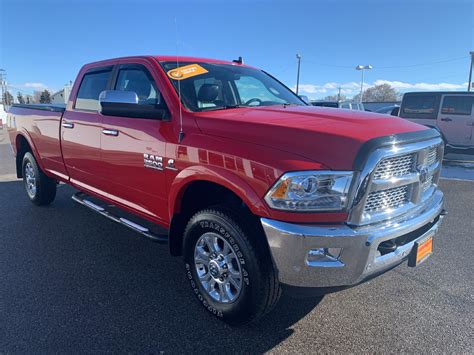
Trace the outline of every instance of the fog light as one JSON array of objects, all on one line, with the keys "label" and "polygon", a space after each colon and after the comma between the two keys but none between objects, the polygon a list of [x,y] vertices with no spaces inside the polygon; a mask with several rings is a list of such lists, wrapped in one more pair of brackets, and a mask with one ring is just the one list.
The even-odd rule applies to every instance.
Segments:
[{"label": "fog light", "polygon": [[339,258],[342,252],[342,248],[319,248],[315,249],[310,249],[307,255],[306,262],[308,266],[321,267],[340,267],[345,265],[339,260]]}]

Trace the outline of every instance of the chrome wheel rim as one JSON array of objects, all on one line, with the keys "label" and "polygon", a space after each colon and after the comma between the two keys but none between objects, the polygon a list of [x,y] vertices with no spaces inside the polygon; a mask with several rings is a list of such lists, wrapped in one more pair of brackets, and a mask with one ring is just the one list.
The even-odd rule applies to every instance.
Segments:
[{"label": "chrome wheel rim", "polygon": [[195,267],[200,283],[209,296],[216,301],[222,303],[230,303],[235,301],[240,294],[242,287],[242,273],[239,260],[233,248],[226,240],[216,233],[209,232],[202,235],[198,240],[195,247],[194,256]]},{"label": "chrome wheel rim", "polygon": [[26,189],[29,196],[33,198],[35,196],[36,192],[36,181],[35,172],[31,163],[29,162],[28,162],[25,167],[25,178]]}]

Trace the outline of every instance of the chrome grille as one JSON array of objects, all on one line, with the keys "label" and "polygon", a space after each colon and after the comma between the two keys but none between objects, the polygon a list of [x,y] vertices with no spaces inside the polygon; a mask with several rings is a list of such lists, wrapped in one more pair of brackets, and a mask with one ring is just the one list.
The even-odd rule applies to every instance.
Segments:
[{"label": "chrome grille", "polygon": [[433,176],[429,176],[426,182],[424,182],[422,187],[422,191],[425,192],[432,186],[433,182]]},{"label": "chrome grille", "polygon": [[416,155],[412,153],[394,157],[386,158],[381,161],[378,165],[374,173],[374,179],[388,179],[394,177],[402,176],[407,174],[412,171],[414,163],[415,156]]},{"label": "chrome grille", "polygon": [[359,179],[360,184],[355,196],[352,209],[349,218],[349,223],[356,225],[364,225],[390,219],[422,206],[434,193],[440,174],[443,151],[441,138],[434,138],[430,140],[379,148],[372,153],[367,160],[367,164]]},{"label": "chrome grille", "polygon": [[408,200],[409,186],[403,186],[380,191],[372,192],[368,195],[364,210],[366,212],[376,212],[381,210],[397,208],[409,201]]},{"label": "chrome grille", "polygon": [[438,159],[438,151],[437,147],[430,147],[428,153],[427,152],[426,165],[428,166],[433,165]]}]

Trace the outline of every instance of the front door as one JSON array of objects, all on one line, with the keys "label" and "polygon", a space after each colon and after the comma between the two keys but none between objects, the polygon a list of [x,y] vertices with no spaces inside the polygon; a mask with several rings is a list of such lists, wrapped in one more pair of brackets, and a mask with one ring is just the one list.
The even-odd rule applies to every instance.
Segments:
[{"label": "front door", "polygon": [[[158,119],[150,119],[109,116],[102,115],[101,147],[102,161],[106,183],[106,190],[110,198],[118,203],[134,209],[143,215],[159,219],[167,217],[167,205],[165,177],[164,167],[168,164],[165,160],[165,140],[162,132],[166,123]],[[120,64],[113,87],[116,90],[136,92],[140,105],[166,106],[151,72],[153,70],[144,64]]]},{"label": "front door", "polygon": [[438,118],[438,126],[443,134],[448,143],[457,146],[468,146],[474,144],[473,139],[474,121],[473,110],[474,96],[468,95],[454,95],[444,95],[442,99],[441,109]]},{"label": "front door", "polygon": [[62,152],[66,168],[71,180],[71,182],[83,189],[103,195],[103,185],[101,160],[100,155],[100,145],[102,125],[101,116],[99,113],[99,95],[102,91],[107,89],[111,83],[113,66],[93,68],[85,72],[77,92],[77,97],[75,103],[70,103],[66,111],[62,120],[61,133],[61,144]]}]

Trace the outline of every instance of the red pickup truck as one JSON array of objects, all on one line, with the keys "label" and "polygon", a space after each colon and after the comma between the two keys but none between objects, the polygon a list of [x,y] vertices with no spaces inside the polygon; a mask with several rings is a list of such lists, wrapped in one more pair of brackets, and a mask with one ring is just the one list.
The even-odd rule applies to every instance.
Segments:
[{"label": "red pickup truck", "polygon": [[79,72],[66,107],[50,105],[15,105],[10,109],[7,127],[16,159],[18,177],[23,178],[28,198],[37,205],[48,205],[55,199],[57,182],[68,183],[80,191],[72,197],[75,201],[155,241],[168,243],[172,255],[183,256],[186,275],[197,298],[208,311],[232,324],[243,324],[264,315],[277,303],[281,290],[326,292],[355,285],[408,260],[408,265],[416,266],[432,253],[432,240],[444,215],[443,195],[437,186],[444,148],[438,131],[402,119],[369,113],[309,106],[279,81],[265,72],[242,63],[185,57],[141,56],[108,60],[85,65]]}]

